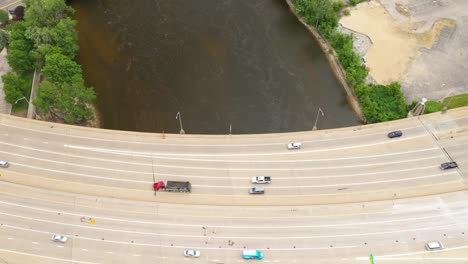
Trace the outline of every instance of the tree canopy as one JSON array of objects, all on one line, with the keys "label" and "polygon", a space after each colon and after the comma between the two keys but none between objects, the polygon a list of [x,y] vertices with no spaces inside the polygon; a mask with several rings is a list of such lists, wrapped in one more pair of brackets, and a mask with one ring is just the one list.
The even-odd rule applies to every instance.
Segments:
[{"label": "tree canopy", "polygon": [[9,51],[7,56],[8,62],[12,69],[20,75],[23,75],[34,72],[35,60],[32,52],[34,47],[33,42],[25,37],[26,26],[24,22],[19,21],[9,26],[10,37],[9,40]]},{"label": "tree canopy", "polygon": [[34,104],[43,109],[47,109],[55,119],[59,118],[63,118],[64,121],[68,123],[81,123],[87,120],[94,120],[94,115],[91,106],[96,97],[93,88],[86,88],[80,75],[76,75],[72,78],[71,83],[62,83],[58,84],[47,81],[42,82],[39,88],[39,94],[41,95],[34,100]]},{"label": "tree canopy", "polygon": [[40,27],[48,27],[50,28],[56,25],[62,19],[68,17],[69,14],[73,13],[73,9],[67,6],[64,0],[23,0],[27,7],[25,13],[24,19],[28,24],[28,28]]},{"label": "tree canopy", "polygon": [[42,72],[49,82],[56,83],[71,83],[72,79],[75,75],[81,75],[82,73],[81,66],[79,65],[68,57],[61,54],[51,54],[46,57],[46,63],[42,70]]}]

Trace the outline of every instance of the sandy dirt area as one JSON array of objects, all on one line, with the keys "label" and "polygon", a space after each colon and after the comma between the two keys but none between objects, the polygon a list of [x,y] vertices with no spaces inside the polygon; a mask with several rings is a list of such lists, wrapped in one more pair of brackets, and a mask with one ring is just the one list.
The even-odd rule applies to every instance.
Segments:
[{"label": "sandy dirt area", "polygon": [[418,55],[420,49],[431,47],[440,28],[434,27],[434,29],[424,33],[413,33],[418,28],[417,24],[400,22],[393,18],[379,2],[373,1],[360,4],[356,7],[351,9],[351,15],[343,17],[339,22],[345,27],[366,34],[371,39],[372,43],[366,55],[366,64],[369,69],[370,74],[378,83],[387,84],[393,81],[400,81],[411,65],[411,64]]},{"label": "sandy dirt area", "polygon": [[427,99],[439,101],[448,96],[459,94],[468,93],[468,44],[468,0],[371,0],[351,9],[351,15],[343,17],[340,22],[345,27],[368,36],[372,42],[369,46],[359,49],[368,51],[366,55],[367,65],[370,70],[370,75],[379,83],[385,84],[394,81],[399,81],[402,85],[402,90],[408,102],[426,97]]}]

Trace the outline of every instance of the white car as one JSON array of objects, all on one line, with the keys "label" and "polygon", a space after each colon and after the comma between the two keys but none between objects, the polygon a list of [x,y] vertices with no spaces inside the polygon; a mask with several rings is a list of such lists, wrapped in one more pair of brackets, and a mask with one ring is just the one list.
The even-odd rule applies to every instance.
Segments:
[{"label": "white car", "polygon": [[0,167],[2,167],[7,168],[9,165],[8,161],[0,160]]},{"label": "white car", "polygon": [[294,143],[290,143],[287,145],[288,149],[300,149],[302,145],[302,143],[300,142],[292,142]]},{"label": "white car", "polygon": [[58,234],[53,234],[51,239],[52,241],[64,243],[68,241],[67,240],[68,238],[66,236]]},{"label": "white car", "polygon": [[188,249],[190,250],[185,250],[184,252],[184,256],[187,257],[197,258],[200,257],[201,254],[200,251],[196,250]]},{"label": "white car", "polygon": [[426,249],[426,250],[430,251],[437,250],[442,250],[444,248],[443,244],[438,241],[432,241],[434,242],[429,242],[425,245]]}]

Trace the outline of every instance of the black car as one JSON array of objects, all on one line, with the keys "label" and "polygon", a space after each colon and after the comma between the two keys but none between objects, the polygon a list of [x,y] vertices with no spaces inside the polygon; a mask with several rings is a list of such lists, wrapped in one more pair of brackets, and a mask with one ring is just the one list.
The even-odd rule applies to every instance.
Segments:
[{"label": "black car", "polygon": [[440,169],[444,170],[449,169],[457,168],[458,166],[456,162],[445,162],[447,163],[443,163],[440,165]]},{"label": "black car", "polygon": [[388,132],[388,137],[391,138],[401,137],[402,135],[402,131],[394,131],[389,133]]}]

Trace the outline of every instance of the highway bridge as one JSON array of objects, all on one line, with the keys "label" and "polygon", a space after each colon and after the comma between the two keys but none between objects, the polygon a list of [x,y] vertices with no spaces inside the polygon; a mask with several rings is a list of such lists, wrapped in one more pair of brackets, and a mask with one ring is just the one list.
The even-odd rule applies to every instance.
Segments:
[{"label": "highway bridge", "polygon": [[[77,127],[0,115],[0,159],[9,161],[9,168],[0,168],[0,263],[18,264],[29,263],[75,263],[79,264],[114,263],[369,263],[369,255],[373,253],[376,263],[468,263],[468,107],[433,114],[385,123],[329,130],[257,135],[191,135],[139,133]],[[192,193],[153,192],[151,183],[162,180],[191,181]],[[262,185],[266,190],[265,195],[249,195],[250,179],[255,176],[272,176],[272,184]],[[263,250],[264,260],[242,260],[243,248]],[[441,241],[446,249],[438,251],[426,251],[424,247],[428,241]],[[200,250],[201,258],[183,258],[184,249]],[[455,160],[460,167],[442,171],[439,164]],[[57,233],[68,236],[66,244],[52,241],[50,237]],[[286,145],[291,142],[303,142],[300,150],[288,150]],[[401,129],[403,137],[389,139],[387,133]]]}]

